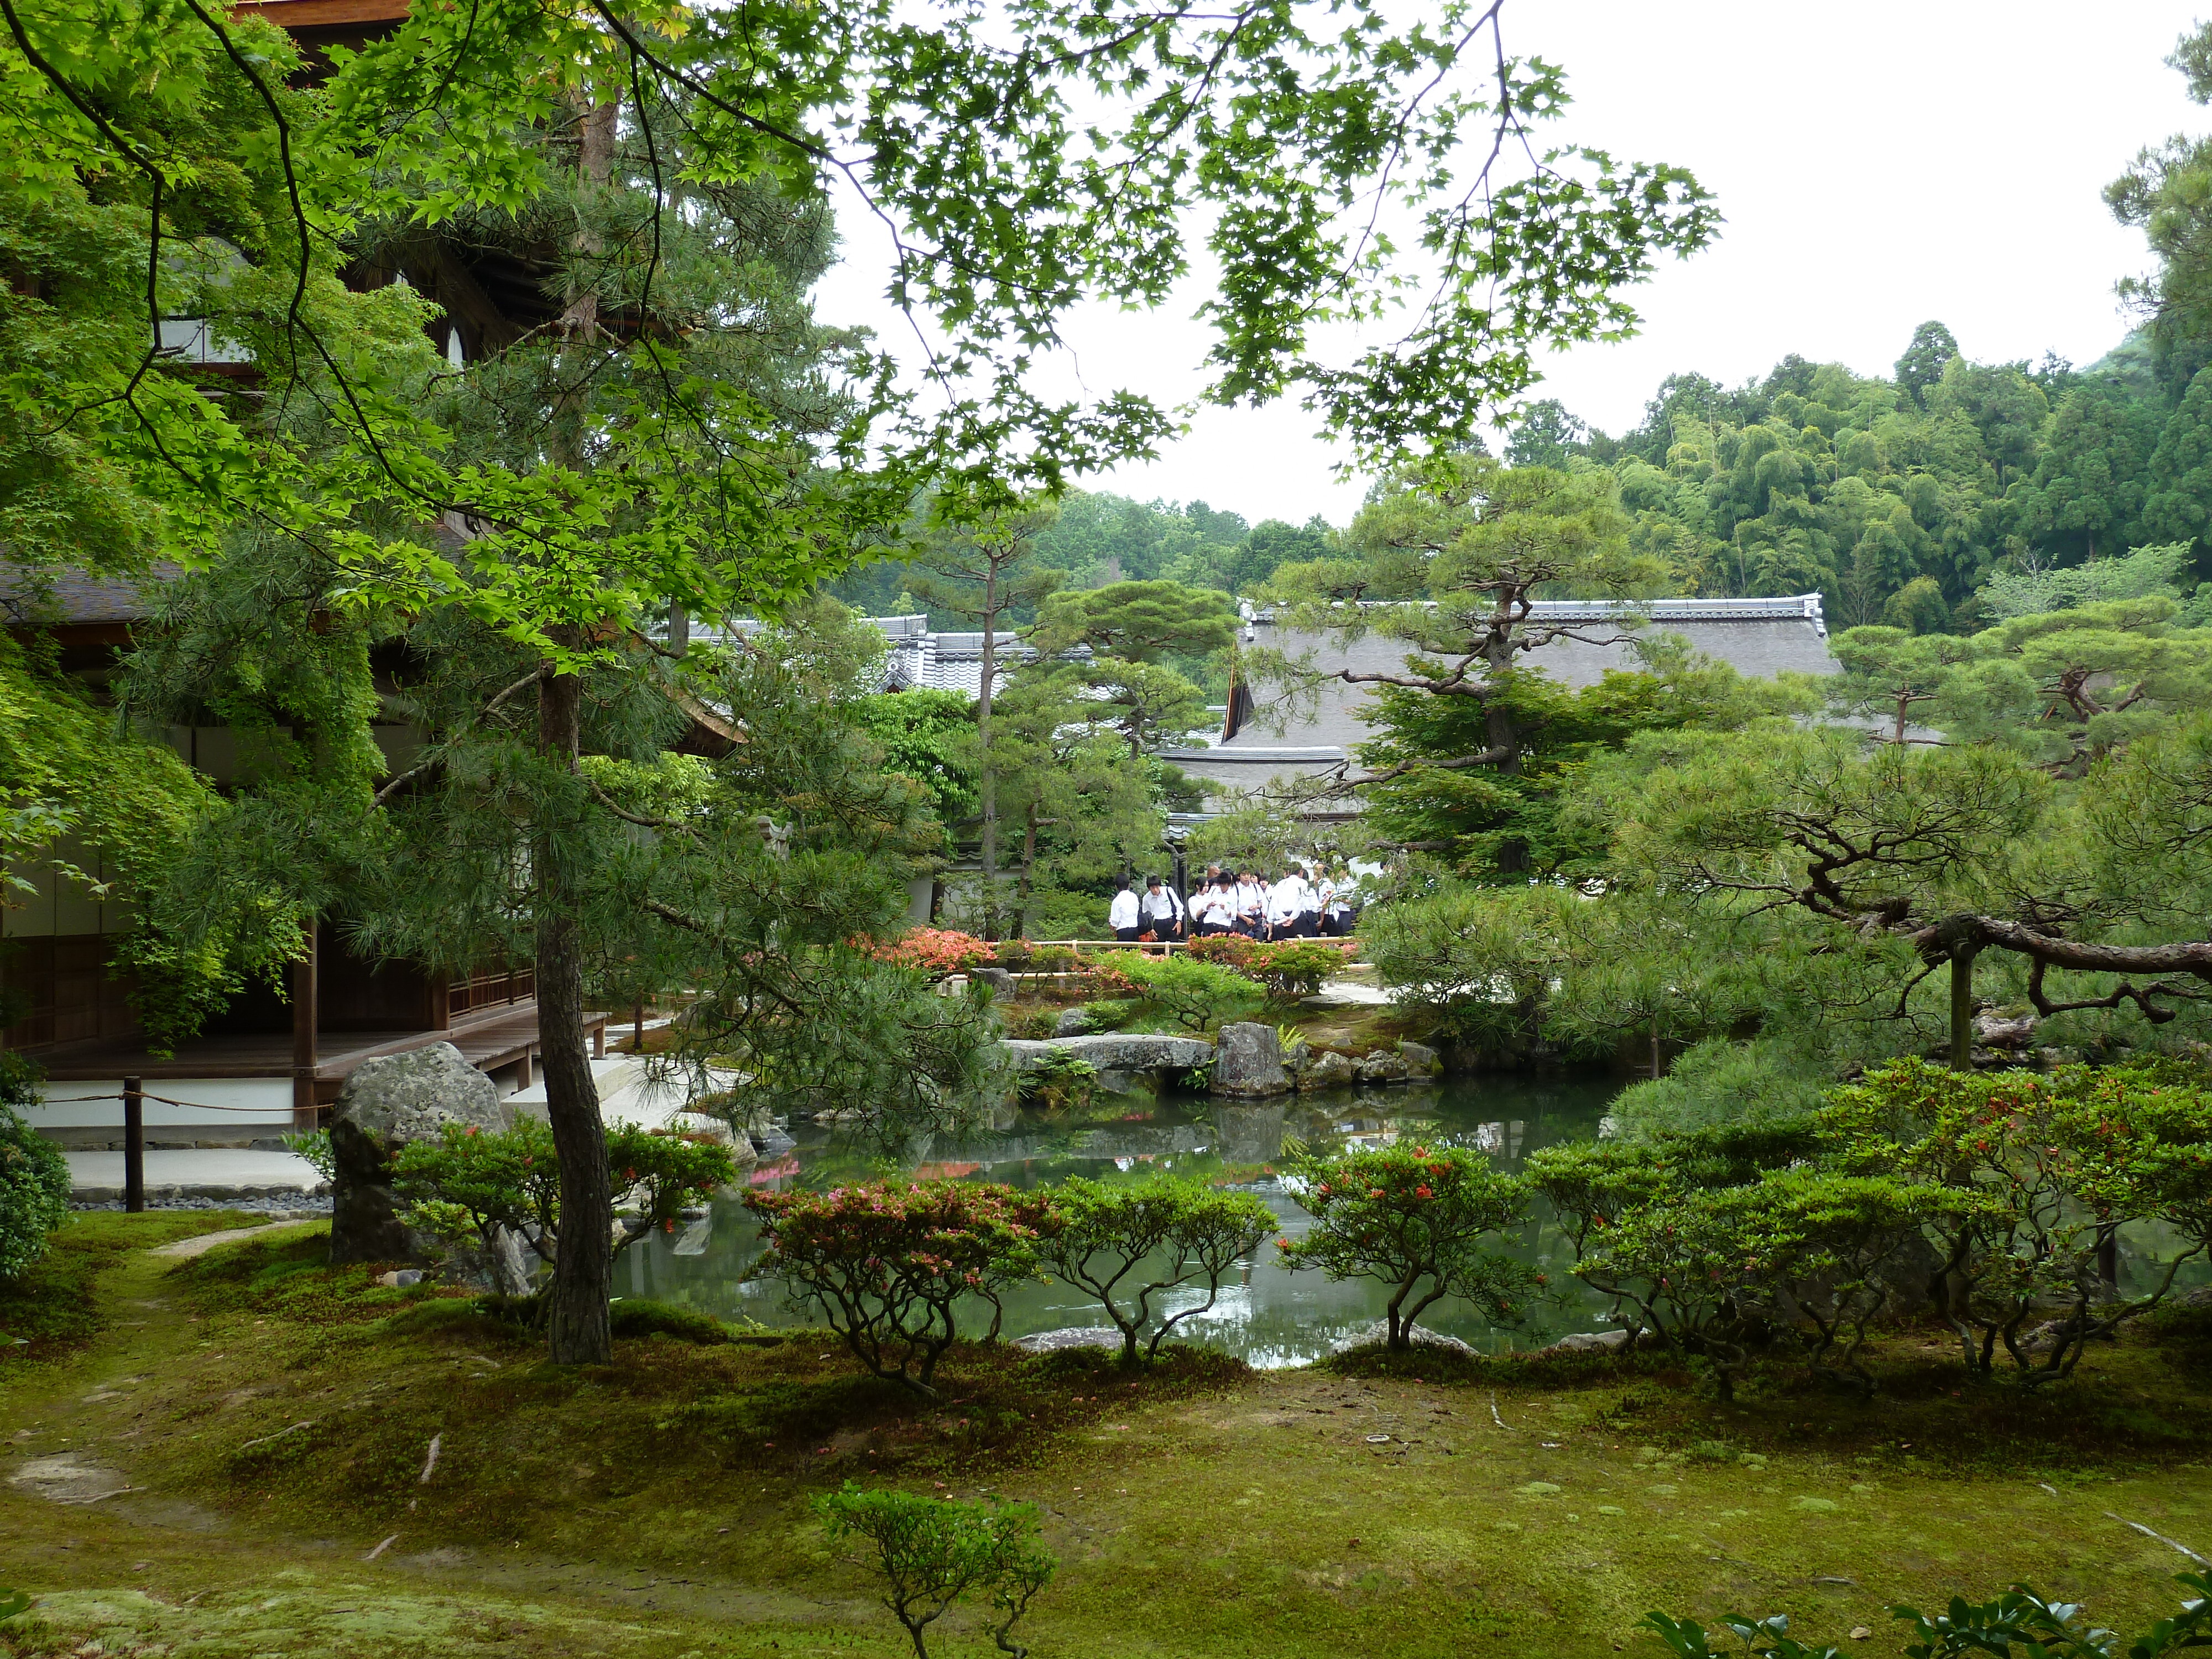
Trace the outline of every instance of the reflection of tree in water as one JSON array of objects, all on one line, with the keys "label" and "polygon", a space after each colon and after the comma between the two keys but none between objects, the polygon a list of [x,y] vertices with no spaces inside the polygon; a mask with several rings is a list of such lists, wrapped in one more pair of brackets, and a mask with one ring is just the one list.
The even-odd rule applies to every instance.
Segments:
[{"label": "reflection of tree in water", "polygon": [[[1480,1150],[1512,1170],[1540,1146],[1593,1138],[1617,1085],[1604,1077],[1498,1077],[1455,1079],[1438,1085],[1355,1090],[1233,1104],[1192,1096],[1107,1096],[1083,1112],[1048,1120],[1032,1113],[1010,1114],[1003,1127],[958,1138],[940,1136],[907,1148],[906,1169],[919,1176],[990,1181],[1030,1188],[1079,1176],[1106,1182],[1141,1180],[1157,1170],[1205,1179],[1253,1179],[1288,1235],[1302,1232],[1307,1219],[1291,1195],[1259,1172],[1280,1160],[1289,1142],[1323,1153],[1407,1139]],[[1188,1334],[1264,1365],[1309,1361],[1380,1317],[1382,1296],[1364,1281],[1330,1285],[1316,1274],[1289,1275],[1265,1249],[1204,1322],[1191,1321]],[[733,1202],[718,1203],[702,1254],[677,1258],[669,1239],[634,1249],[622,1294],[657,1297],[772,1325],[796,1323],[773,1284],[740,1282],[757,1255],[751,1218]],[[1526,1332],[1491,1333],[1466,1310],[1439,1303],[1424,1322],[1486,1348],[1523,1347],[1595,1325],[1600,1303],[1542,1310]],[[799,1182],[823,1186],[892,1173],[883,1163],[842,1142],[831,1126],[793,1125]],[[1029,1285],[1007,1297],[1004,1331],[1008,1336],[1103,1322],[1098,1310],[1064,1285]],[[1531,1213],[1514,1252],[1564,1281],[1570,1254],[1547,1214]]]}]

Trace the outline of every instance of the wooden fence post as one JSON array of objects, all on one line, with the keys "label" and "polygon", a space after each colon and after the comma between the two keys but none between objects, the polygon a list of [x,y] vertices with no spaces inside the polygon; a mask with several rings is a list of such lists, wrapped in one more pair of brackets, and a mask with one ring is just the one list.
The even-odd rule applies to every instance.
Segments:
[{"label": "wooden fence post", "polygon": [[137,1214],[144,1210],[144,1151],[143,1081],[137,1076],[124,1079],[125,1142],[125,1200],[126,1212]]}]

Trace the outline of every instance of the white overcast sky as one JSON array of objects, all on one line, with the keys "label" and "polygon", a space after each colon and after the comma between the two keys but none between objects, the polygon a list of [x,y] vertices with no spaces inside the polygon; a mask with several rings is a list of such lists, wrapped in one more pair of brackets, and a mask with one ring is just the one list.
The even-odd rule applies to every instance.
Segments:
[{"label": "white overcast sky", "polygon": [[[1781,0],[1507,1],[1507,48],[1562,64],[1576,104],[1549,131],[1631,158],[1686,165],[1715,195],[1726,221],[1717,245],[1632,292],[1645,326],[1632,342],[1583,346],[1551,360],[1540,391],[1612,433],[1633,425],[1663,375],[1695,369],[1729,384],[1764,373],[1788,352],[1886,373],[1922,320],[1941,319],[1975,360],[2039,359],[2048,349],[2086,365],[2118,343],[2128,325],[2112,292],[2115,279],[2148,265],[2140,234],[2112,222],[2099,193],[2142,146],[2212,125],[2162,60],[2199,13],[2172,0],[2112,0],[2094,8],[2033,0],[1876,0],[1811,5]],[[1086,486],[1298,521],[1316,512],[1340,524],[1356,508],[1364,482],[1334,478],[1336,455],[1296,404],[1204,411],[1157,462],[1082,481]],[[1194,288],[1173,307],[1146,315],[1095,307],[1071,319],[1072,356],[1054,379],[1095,395],[1123,386],[1176,404],[1200,386],[1206,333],[1188,318],[1203,295]],[[872,321],[896,345],[880,294],[884,258],[862,216],[842,210],[848,258],[819,291],[824,319]]]}]

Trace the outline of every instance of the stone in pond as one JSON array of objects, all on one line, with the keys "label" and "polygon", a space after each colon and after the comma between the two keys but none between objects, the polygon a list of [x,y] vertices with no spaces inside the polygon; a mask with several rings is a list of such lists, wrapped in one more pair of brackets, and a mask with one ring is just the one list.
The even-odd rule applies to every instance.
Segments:
[{"label": "stone in pond", "polygon": [[1358,1066],[1348,1056],[1332,1050],[1322,1050],[1313,1054],[1299,1077],[1298,1085],[1301,1090],[1311,1090],[1350,1087],[1357,1083],[1358,1077]]},{"label": "stone in pond", "polygon": [[1408,1077],[1408,1064],[1401,1054],[1386,1051],[1377,1051],[1364,1057],[1358,1064],[1359,1080],[1368,1084],[1402,1082]]},{"label": "stone in pond", "polygon": [[1211,1091],[1220,1095],[1262,1096],[1290,1092],[1292,1082],[1284,1069],[1279,1037],[1273,1025],[1239,1022],[1222,1025],[1212,1075]]},{"label": "stone in pond", "polygon": [[1418,1042],[1402,1042],[1399,1048],[1399,1055],[1406,1063],[1409,1074],[1414,1077],[1433,1077],[1440,1074],[1443,1069],[1440,1057],[1437,1050]]}]

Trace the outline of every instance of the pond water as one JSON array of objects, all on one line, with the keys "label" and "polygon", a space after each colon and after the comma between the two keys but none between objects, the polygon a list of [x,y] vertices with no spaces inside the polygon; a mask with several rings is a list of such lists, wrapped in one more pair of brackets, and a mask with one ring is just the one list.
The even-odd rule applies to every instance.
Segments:
[{"label": "pond water", "polygon": [[[1239,1105],[1197,1097],[1104,1097],[1079,1121],[1024,1115],[1009,1130],[928,1146],[916,1174],[1034,1187],[1073,1176],[1139,1179],[1154,1169],[1230,1182],[1259,1195],[1276,1214],[1283,1235],[1300,1237],[1310,1220],[1267,1171],[1292,1139],[1318,1152],[1384,1144],[1402,1137],[1480,1150],[1510,1170],[1543,1145],[1594,1138],[1619,1081],[1607,1076],[1515,1076],[1455,1079],[1440,1085],[1316,1093]],[[1319,1358],[1382,1318],[1388,1291],[1369,1280],[1328,1283],[1318,1272],[1287,1273],[1270,1243],[1222,1291],[1213,1308],[1178,1325],[1176,1336],[1215,1345],[1260,1368],[1301,1364]],[[736,1200],[723,1200],[678,1237],[658,1236],[629,1250],[617,1266],[617,1292],[690,1304],[728,1319],[746,1318],[770,1327],[818,1322],[787,1307],[781,1283],[744,1278],[759,1255],[752,1218]],[[1421,1322],[1491,1352],[1541,1346],[1568,1332],[1599,1328],[1603,1306],[1569,1275],[1573,1255],[1547,1218],[1536,1215],[1509,1244],[1512,1253],[1547,1271],[1565,1300],[1540,1307],[1519,1331],[1492,1330],[1468,1304],[1447,1298],[1427,1310]],[[1021,1286],[1006,1297],[1005,1337],[1109,1323],[1097,1304],[1061,1284]],[[825,1131],[797,1127],[798,1146],[752,1172],[755,1186],[777,1186],[862,1173]],[[1204,1301],[1202,1289],[1165,1304],[1171,1314]]]}]

